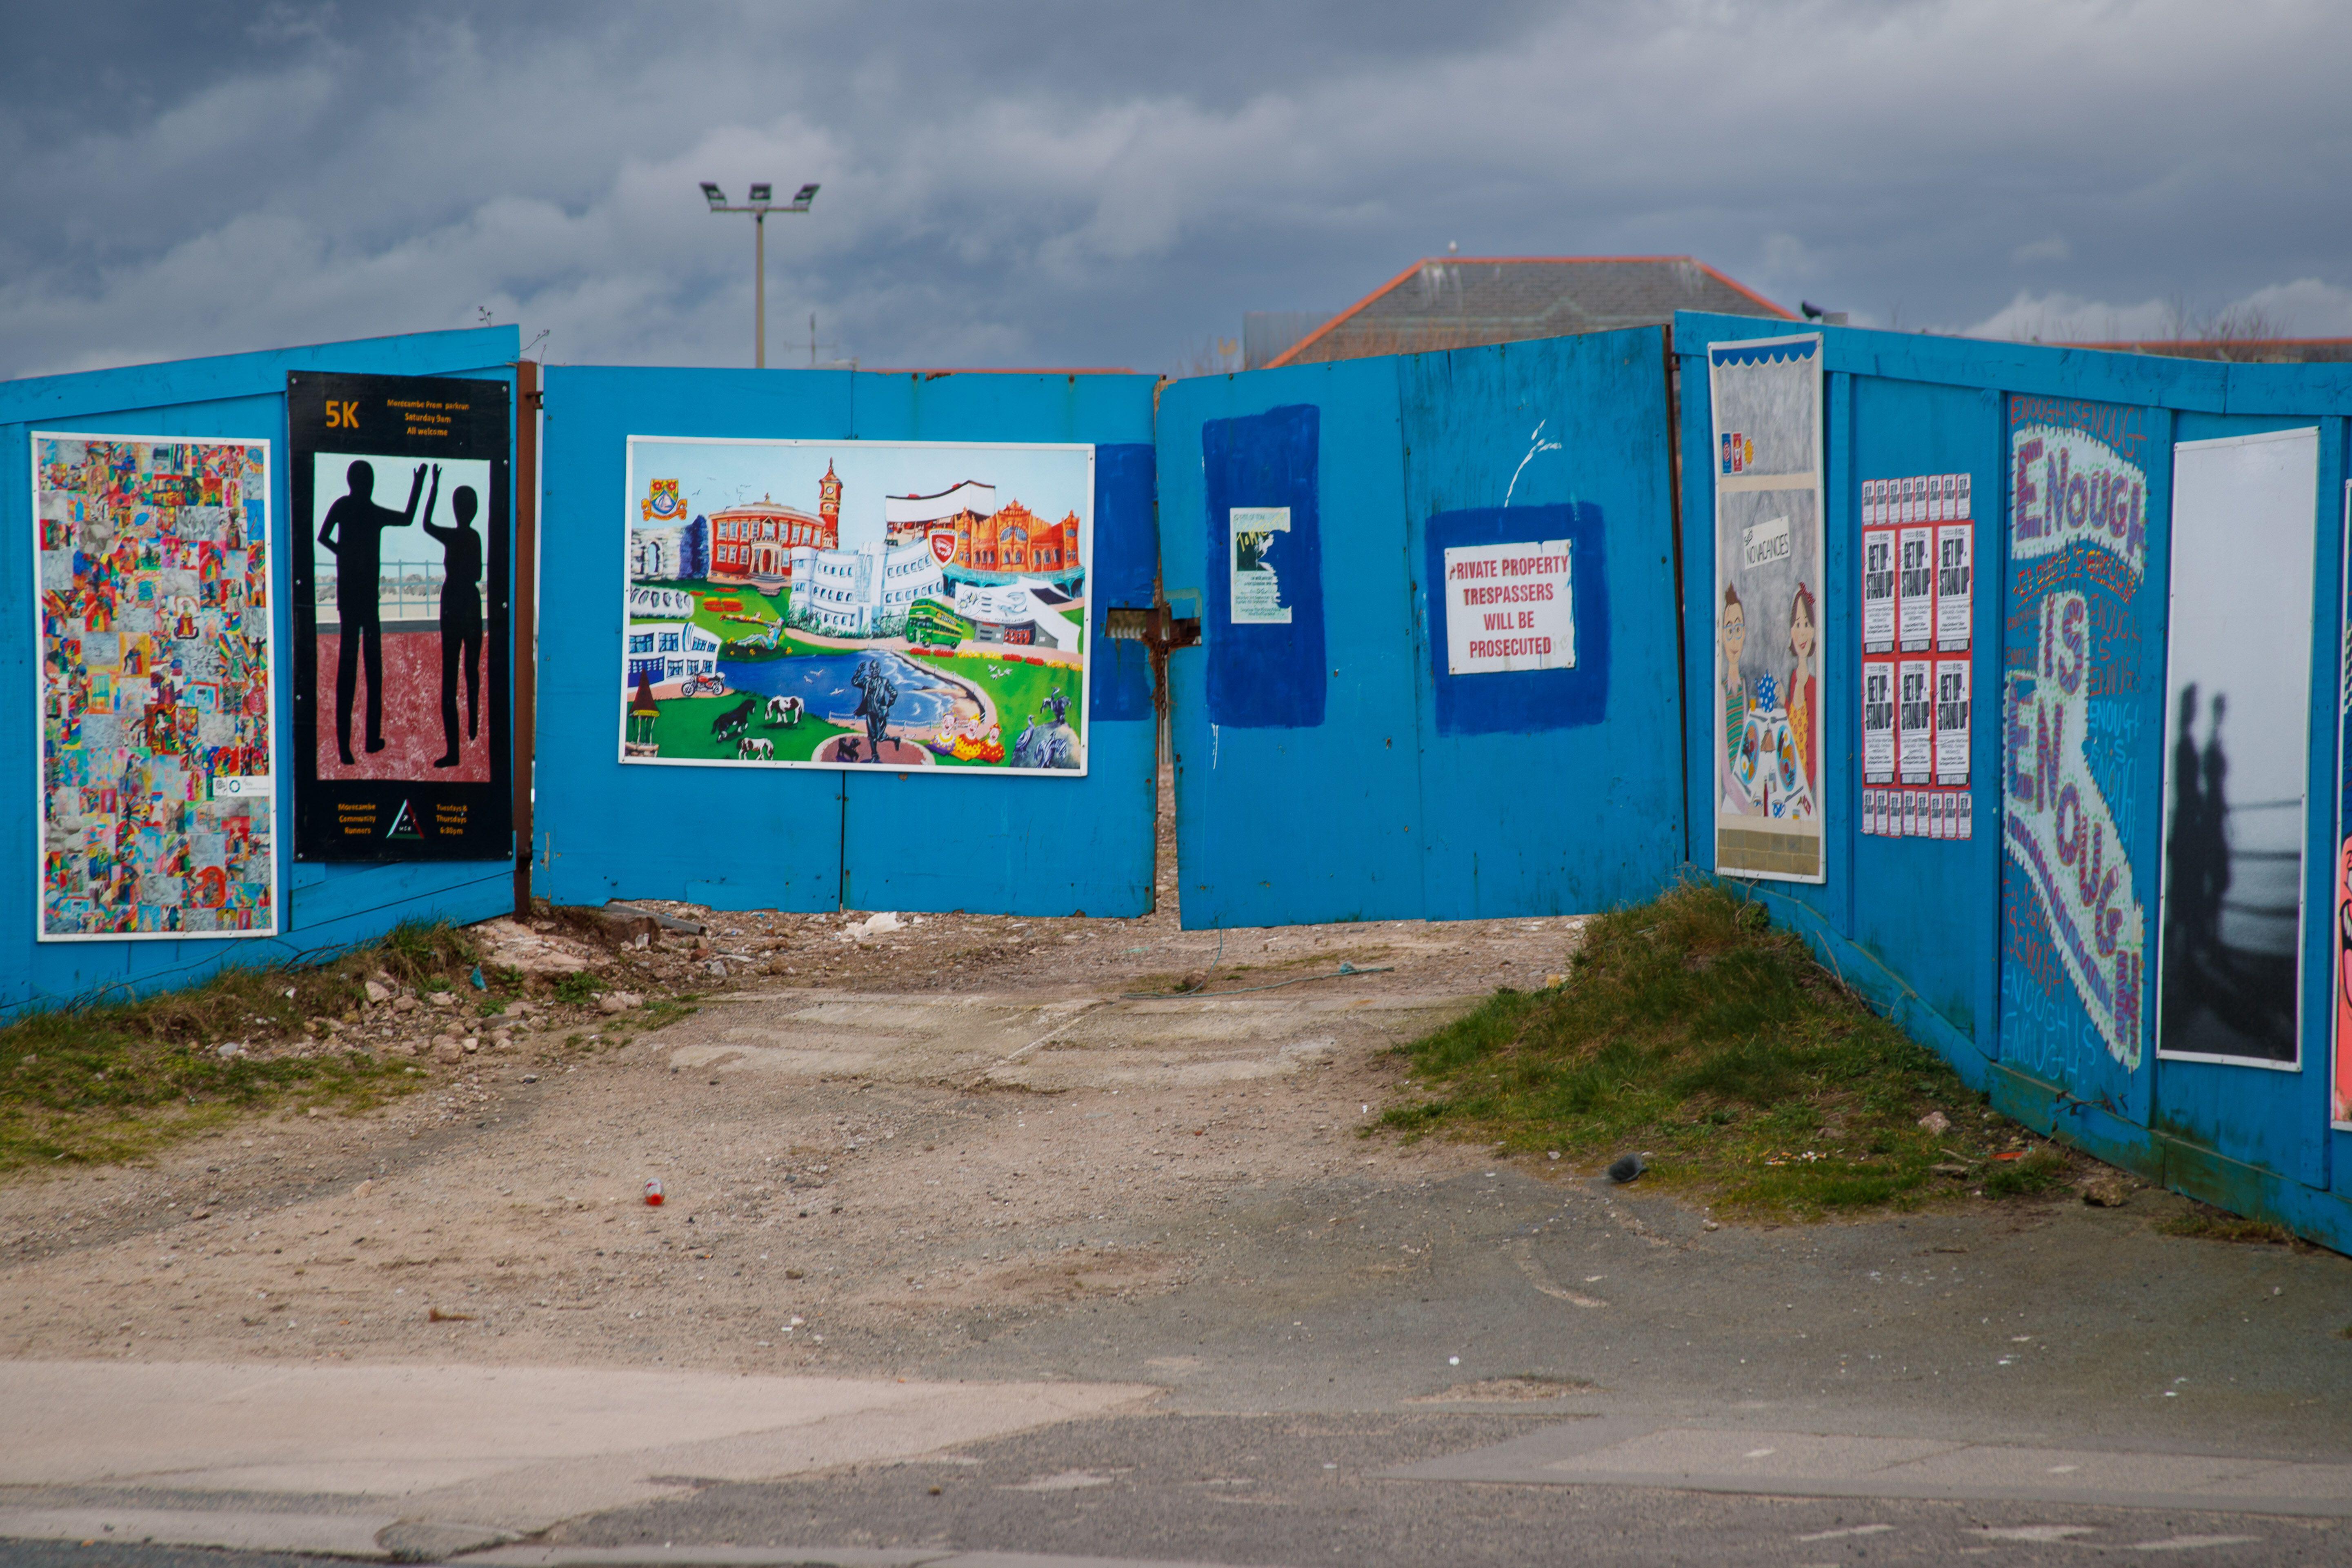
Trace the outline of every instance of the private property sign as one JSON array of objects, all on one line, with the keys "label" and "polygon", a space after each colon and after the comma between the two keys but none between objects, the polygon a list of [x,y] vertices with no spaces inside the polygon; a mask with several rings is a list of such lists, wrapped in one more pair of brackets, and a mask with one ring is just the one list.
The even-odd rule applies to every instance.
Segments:
[{"label": "private property sign", "polygon": [[1574,668],[1576,662],[1570,541],[1553,540],[1447,548],[1444,552],[1444,594],[1449,674],[1456,676]]}]

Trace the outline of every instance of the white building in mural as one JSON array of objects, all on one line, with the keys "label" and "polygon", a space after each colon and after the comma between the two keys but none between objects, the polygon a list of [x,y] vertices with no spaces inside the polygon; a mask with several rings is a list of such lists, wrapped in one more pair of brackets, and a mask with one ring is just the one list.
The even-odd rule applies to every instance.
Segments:
[{"label": "white building in mural", "polygon": [[640,526],[630,529],[629,571],[632,580],[686,580],[705,577],[710,570],[709,522],[698,516],[689,521],[665,526]]},{"label": "white building in mural", "polygon": [[1068,602],[1067,596],[1038,579],[1021,578],[1005,584],[958,584],[954,598],[955,613],[974,623],[975,640],[1053,647],[1076,647],[1081,628],[1057,607]]},{"label": "white building in mural", "polygon": [[684,590],[645,587],[632,584],[628,594],[628,612],[632,617],[659,617],[683,619],[692,614],[695,601],[691,594]]},{"label": "white building in mural", "polygon": [[718,634],[687,621],[656,621],[632,620],[626,626],[625,691],[634,692],[642,678],[656,685],[715,673],[722,643]]},{"label": "white building in mural", "polygon": [[917,598],[944,593],[945,578],[926,541],[894,549],[877,542],[852,550],[820,551],[804,545],[792,550],[791,605],[793,611],[805,615],[818,629],[840,637],[872,637],[883,626],[899,626]]}]

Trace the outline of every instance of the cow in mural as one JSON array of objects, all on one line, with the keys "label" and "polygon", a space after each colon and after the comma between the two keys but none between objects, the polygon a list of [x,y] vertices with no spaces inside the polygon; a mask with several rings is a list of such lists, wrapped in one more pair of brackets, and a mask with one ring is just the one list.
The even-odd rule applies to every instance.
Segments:
[{"label": "cow in mural", "polygon": [[750,725],[758,708],[757,699],[746,697],[739,705],[728,710],[712,721],[711,732],[716,739],[724,740],[740,735]]}]

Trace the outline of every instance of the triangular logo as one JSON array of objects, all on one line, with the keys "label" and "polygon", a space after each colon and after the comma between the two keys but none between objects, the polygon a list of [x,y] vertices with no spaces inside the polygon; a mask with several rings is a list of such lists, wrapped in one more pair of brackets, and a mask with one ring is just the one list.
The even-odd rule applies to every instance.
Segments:
[{"label": "triangular logo", "polygon": [[404,799],[385,836],[389,839],[422,839],[422,835],[415,826],[407,799]]}]

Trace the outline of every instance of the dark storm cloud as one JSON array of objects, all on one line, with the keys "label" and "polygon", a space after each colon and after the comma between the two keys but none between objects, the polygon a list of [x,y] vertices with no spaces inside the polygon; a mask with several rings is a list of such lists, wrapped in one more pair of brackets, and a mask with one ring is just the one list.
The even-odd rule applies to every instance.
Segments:
[{"label": "dark storm cloud", "polygon": [[2064,336],[2158,330],[2167,312],[2251,302],[2306,332],[2352,332],[2345,188],[2352,142],[2337,81],[2352,21],[2342,5],[2061,0],[1633,5],[597,5],[16,7],[3,24],[18,88],[0,107],[0,375],[468,323],[481,308],[540,331],[559,360],[740,363],[749,360],[750,235],[704,212],[694,182],[823,181],[815,212],[771,224],[771,360],[805,363],[810,310],[825,347],[869,363],[1119,363],[1171,369],[1254,308],[1337,307],[1451,240],[1467,254],[1693,252],[1785,303],[1810,297],[1879,322]]}]

